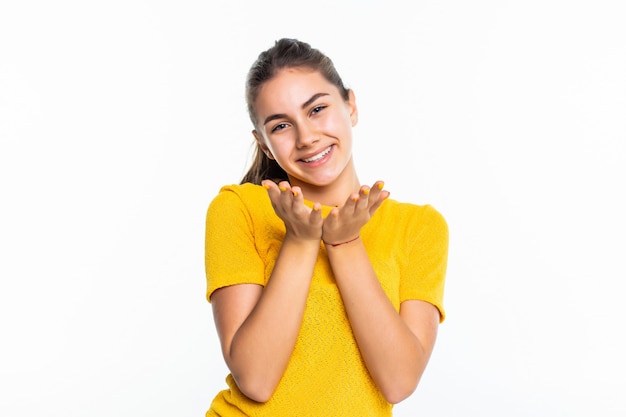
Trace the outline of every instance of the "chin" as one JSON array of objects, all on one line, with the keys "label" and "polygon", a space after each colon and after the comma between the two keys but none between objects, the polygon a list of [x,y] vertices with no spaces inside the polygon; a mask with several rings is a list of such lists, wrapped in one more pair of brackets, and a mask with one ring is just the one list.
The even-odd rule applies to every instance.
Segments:
[{"label": "chin", "polygon": [[338,175],[334,175],[332,176],[328,176],[313,178],[311,178],[307,180],[301,180],[311,185],[321,187],[330,185],[337,181],[339,177]]}]

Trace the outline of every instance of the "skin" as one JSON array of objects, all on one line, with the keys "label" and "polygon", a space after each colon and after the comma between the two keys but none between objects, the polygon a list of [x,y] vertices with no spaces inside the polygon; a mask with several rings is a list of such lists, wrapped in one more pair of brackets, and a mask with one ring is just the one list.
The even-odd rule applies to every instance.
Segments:
[{"label": "skin", "polygon": [[[361,185],[357,178],[352,156],[352,128],[358,121],[356,101],[352,91],[348,101],[343,100],[337,88],[316,72],[306,69],[292,68],[283,70],[262,86],[255,104],[258,126],[253,133],[263,150],[287,172],[290,181],[276,184],[271,181],[263,181],[276,213],[285,222],[286,234],[273,271],[266,287],[250,284],[236,285],[215,290],[211,298],[215,322],[225,360],[240,390],[251,399],[261,402],[269,400],[286,368],[297,338],[321,240],[328,243],[351,242],[338,246],[326,245],[329,260],[359,349],[371,376],[389,403],[399,403],[415,390],[431,354],[435,342],[440,317],[437,309],[429,303],[411,299],[402,303],[398,314],[381,287],[358,233],[389,195],[380,180],[371,186]],[[330,148],[328,155],[316,162],[308,163],[303,161]],[[337,206],[325,219],[321,214],[321,204]],[[304,197],[317,203],[311,209],[304,204]]]}]

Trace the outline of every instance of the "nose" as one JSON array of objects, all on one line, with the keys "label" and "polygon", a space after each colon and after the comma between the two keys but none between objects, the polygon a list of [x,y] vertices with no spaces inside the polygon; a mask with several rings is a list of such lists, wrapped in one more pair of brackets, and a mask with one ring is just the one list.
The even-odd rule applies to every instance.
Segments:
[{"label": "nose", "polygon": [[315,125],[309,121],[305,121],[298,126],[297,135],[297,140],[296,144],[298,148],[305,148],[309,147],[319,141],[320,136],[319,131]]}]

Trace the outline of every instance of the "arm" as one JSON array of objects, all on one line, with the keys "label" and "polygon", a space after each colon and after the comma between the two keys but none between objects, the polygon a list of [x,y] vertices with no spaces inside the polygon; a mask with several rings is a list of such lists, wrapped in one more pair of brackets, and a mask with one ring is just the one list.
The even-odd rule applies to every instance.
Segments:
[{"label": "arm", "polygon": [[362,241],[358,240],[349,244],[328,248],[328,254],[354,335],[369,372],[386,399],[391,403],[398,403],[410,395],[415,389],[427,364],[435,342],[439,320],[439,311],[431,304],[417,300],[410,300],[402,303],[398,314],[384,292],[367,257]]},{"label": "arm", "polygon": [[[361,239],[357,240],[338,246],[326,245],[329,258],[359,350],[373,379],[387,400],[392,403],[397,403],[409,396],[415,389],[427,364],[435,342],[440,317],[437,309],[429,303],[416,300],[402,302],[399,315],[382,289],[370,262]],[[370,190],[366,187],[361,189],[359,194],[353,195],[342,208],[331,213],[325,222],[323,239],[328,242],[346,242],[357,236],[361,227],[366,223],[388,193],[380,191],[383,185],[379,182]]]},{"label": "arm", "polygon": [[294,347],[301,323],[314,267],[318,254],[322,220],[320,210],[309,210],[303,203],[302,196],[298,189],[290,190],[287,183],[281,183],[281,190],[273,183],[266,186],[275,209],[286,225],[286,235],[270,278],[265,288],[252,284],[235,285],[217,290],[211,296],[214,317],[225,361],[241,391],[251,399],[261,402],[269,400],[285,370]]}]

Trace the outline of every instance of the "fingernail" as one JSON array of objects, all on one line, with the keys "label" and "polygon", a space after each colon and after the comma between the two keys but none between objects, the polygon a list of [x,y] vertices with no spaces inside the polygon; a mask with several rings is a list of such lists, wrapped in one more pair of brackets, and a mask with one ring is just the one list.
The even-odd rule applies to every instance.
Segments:
[{"label": "fingernail", "polygon": [[296,197],[298,196],[298,192],[297,191],[293,191],[293,196]]},{"label": "fingernail", "polygon": [[364,195],[368,195],[370,191],[369,187],[362,190],[362,191]]},{"label": "fingernail", "polygon": [[279,186],[280,191],[284,192],[285,191],[287,190],[286,187],[282,186]]},{"label": "fingernail", "polygon": [[271,189],[270,188],[269,184],[265,183],[264,182],[263,187],[267,190]]},{"label": "fingernail", "polygon": [[377,187],[382,190],[384,186],[384,182],[380,182],[382,183],[378,183]]}]

